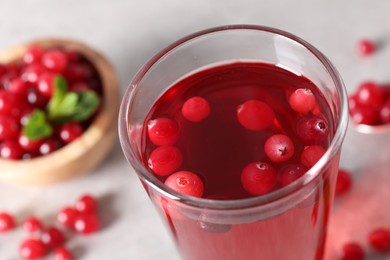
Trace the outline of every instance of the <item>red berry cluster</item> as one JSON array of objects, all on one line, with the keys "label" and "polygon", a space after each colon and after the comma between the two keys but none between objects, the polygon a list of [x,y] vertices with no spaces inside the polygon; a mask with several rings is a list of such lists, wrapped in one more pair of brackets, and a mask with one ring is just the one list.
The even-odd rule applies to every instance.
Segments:
[{"label": "red berry cluster", "polygon": [[374,125],[381,125],[390,123],[390,87],[383,85],[378,84],[374,82],[368,81],[370,82],[364,82],[358,86],[357,90],[349,96],[349,101],[350,117],[352,121],[357,124]]},{"label": "red berry cluster", "polygon": [[46,50],[38,46],[31,46],[24,54],[21,60],[7,64],[0,64],[0,158],[16,160],[23,159],[29,159],[48,154],[71,142],[82,134],[84,130],[90,123],[89,121],[83,122],[69,122],[53,125],[54,133],[47,137],[39,139],[31,139],[22,131],[29,118],[36,109],[46,109],[53,95],[54,89],[54,80],[56,76],[60,75],[66,80],[69,85],[68,91],[77,92],[86,91],[90,90],[95,91],[98,95],[102,95],[101,80],[96,70],[90,61],[85,58],[82,54],[72,50],[55,48]]},{"label": "red berry cluster", "polygon": [[[54,250],[54,260],[72,260],[73,258],[72,253],[64,245],[66,241],[66,238],[63,231],[59,228],[55,226],[44,227],[42,221],[34,216],[29,216],[23,223],[21,228],[30,236],[23,240],[19,247],[19,254],[24,259],[29,260],[41,258]],[[81,234],[90,234],[98,231],[100,226],[100,220],[97,214],[97,202],[95,198],[90,195],[84,195],[78,199],[74,207],[65,207],[57,214],[57,221],[67,228],[75,231]],[[16,227],[15,218],[10,214],[3,211],[0,215],[0,233],[11,230]]]},{"label": "red berry cluster", "polygon": [[[300,177],[320,159],[325,152],[323,145],[329,137],[329,130],[327,121],[314,113],[318,102],[310,89],[296,89],[289,97],[288,101],[292,111],[300,115],[296,128],[297,136],[306,146],[300,155],[298,160],[292,159],[296,151],[292,138],[279,130],[277,119],[273,110],[267,103],[259,100],[248,100],[237,107],[236,116],[239,123],[248,131],[261,131],[267,129],[276,129],[273,134],[265,141],[263,149],[270,162],[252,162],[243,169],[241,175],[241,185],[250,195],[261,195],[270,192],[276,187],[278,182],[284,187]],[[148,166],[156,176],[169,177],[164,181],[167,186],[179,192],[196,197],[201,197],[205,188],[201,178],[196,174],[185,170],[179,171],[183,161],[183,153],[174,145],[180,139],[180,127],[177,121],[171,118],[161,117],[147,122],[148,136],[151,143],[156,146],[149,156],[148,161]],[[186,120],[197,123],[208,119],[210,112],[210,106],[207,100],[198,96],[194,96],[185,101],[181,108],[182,115]],[[273,164],[289,161],[293,164],[278,173]]]}]

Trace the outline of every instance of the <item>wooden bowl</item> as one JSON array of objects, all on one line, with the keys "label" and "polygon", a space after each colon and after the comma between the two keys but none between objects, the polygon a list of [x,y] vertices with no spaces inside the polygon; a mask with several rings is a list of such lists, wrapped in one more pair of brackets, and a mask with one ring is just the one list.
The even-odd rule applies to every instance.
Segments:
[{"label": "wooden bowl", "polygon": [[79,138],[50,154],[29,160],[24,160],[17,161],[0,159],[0,182],[24,185],[45,185],[60,182],[86,173],[92,170],[101,162],[111,149],[117,135],[117,117],[119,106],[119,85],[117,77],[112,65],[108,61],[108,60],[95,50],[88,46],[80,42],[68,39],[62,39],[54,38],[52,39],[43,39],[12,47],[4,51],[0,52],[0,63],[9,63],[21,59],[22,55],[30,45],[37,45],[45,48],[62,47],[77,51],[83,55],[92,62],[100,75],[103,88],[103,107],[89,127]]}]

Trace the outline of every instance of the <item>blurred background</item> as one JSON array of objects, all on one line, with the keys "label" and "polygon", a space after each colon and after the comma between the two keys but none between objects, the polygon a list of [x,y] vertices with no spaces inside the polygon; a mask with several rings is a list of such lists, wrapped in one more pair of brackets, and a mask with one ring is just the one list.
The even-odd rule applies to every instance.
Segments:
[{"label": "blurred background", "polygon": [[[366,0],[317,0],[274,1],[256,0],[200,0],[196,1],[182,0],[153,1],[149,0],[68,0],[64,1],[48,0],[0,0],[0,50],[13,45],[44,37],[67,37],[82,41],[97,49],[111,61],[117,72],[123,94],[131,79],[142,65],[158,51],[175,40],[194,32],[211,27],[230,24],[253,24],[274,27],[293,33],[314,45],[332,61],[344,79],[348,91],[353,92],[361,81],[372,80],[380,82],[390,82],[390,2],[385,0],[370,1]],[[67,244],[77,259],[130,259],[145,260],[162,259],[179,260],[178,256],[171,241],[131,167],[126,162],[117,141],[110,154],[100,166],[88,175],[59,184],[46,187],[22,187],[0,183],[0,209],[15,213],[19,221],[32,214],[50,222],[60,208],[75,201],[81,194],[90,193],[99,198],[103,226],[101,231],[88,237],[78,236],[71,239]],[[366,246],[366,233],[376,225],[390,224],[390,214],[387,209],[390,201],[388,172],[390,153],[387,135],[372,136],[362,135],[349,128],[340,164],[353,172],[356,185],[351,193],[336,201],[329,232],[328,259],[337,259],[341,244],[353,238]],[[17,247],[23,235],[20,229],[6,234],[0,234],[0,260],[18,259]],[[379,48],[372,56],[363,58],[356,54],[355,48],[358,41],[364,37],[379,43]],[[371,254],[369,259],[390,259],[390,255]]]}]

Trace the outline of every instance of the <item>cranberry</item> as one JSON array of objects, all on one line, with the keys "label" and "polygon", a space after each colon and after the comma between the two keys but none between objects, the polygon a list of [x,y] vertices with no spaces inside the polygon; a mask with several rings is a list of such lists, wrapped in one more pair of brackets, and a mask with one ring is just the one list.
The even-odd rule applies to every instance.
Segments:
[{"label": "cranberry", "polygon": [[327,140],[329,133],[328,123],[322,118],[321,118],[317,116],[314,116],[310,117],[305,117],[298,121],[296,128],[296,131],[299,138],[307,145],[320,144]]},{"label": "cranberry", "polygon": [[97,208],[97,203],[96,199],[93,196],[86,194],[79,198],[75,205],[75,209],[82,213],[95,213]]},{"label": "cranberry", "polygon": [[64,235],[63,235],[62,231],[55,227],[51,227],[41,233],[41,241],[49,248],[55,248],[62,245],[65,241]]},{"label": "cranberry", "polygon": [[197,174],[187,171],[180,171],[175,173],[174,173],[167,178],[165,182],[165,186],[166,185],[177,192],[191,196],[198,197],[202,197],[204,190],[204,186],[203,182]]},{"label": "cranberry", "polygon": [[14,94],[22,96],[27,96],[29,86],[28,83],[21,78],[20,77],[14,78],[16,79],[11,80],[6,90]]},{"label": "cranberry", "polygon": [[54,260],[72,260],[73,258],[72,254],[71,253],[67,248],[64,247],[60,247],[56,249],[54,253]]},{"label": "cranberry", "polygon": [[76,219],[80,213],[74,208],[72,207],[66,207],[62,209],[61,209],[57,215],[57,221],[65,226],[69,228],[73,228]]},{"label": "cranberry", "polygon": [[380,86],[377,84],[373,82],[362,82],[364,83],[360,84],[356,92],[356,100],[359,105],[364,106],[370,106],[372,107],[379,106],[383,103],[384,95],[382,90]]},{"label": "cranberry", "polygon": [[15,222],[14,218],[11,214],[4,212],[0,212],[0,233],[8,231],[14,228],[15,226]]},{"label": "cranberry", "polygon": [[45,256],[47,252],[47,249],[43,242],[37,239],[29,238],[31,239],[27,239],[22,242],[19,248],[19,253],[20,255],[23,259],[32,260],[41,258]]},{"label": "cranberry", "polygon": [[349,110],[350,112],[355,110],[359,105],[357,103],[357,96],[358,95],[354,94],[350,96],[349,95],[348,100]]},{"label": "cranberry", "polygon": [[29,233],[33,233],[39,231],[41,231],[42,227],[43,227],[41,221],[37,218],[33,216],[31,216],[25,220],[23,224],[23,230]]},{"label": "cranberry", "polygon": [[17,160],[22,158],[23,154],[23,150],[17,141],[13,140],[4,140],[0,145],[0,157],[4,159]]},{"label": "cranberry", "polygon": [[379,113],[381,122],[384,124],[386,124],[390,123],[390,99],[384,103],[380,109]]},{"label": "cranberry", "polygon": [[292,141],[288,136],[281,134],[275,134],[268,138],[265,143],[264,148],[266,154],[271,161],[276,162],[283,162],[291,158],[294,154],[294,149],[295,151],[294,145]]},{"label": "cranberry", "polygon": [[325,153],[325,151],[323,147],[318,145],[314,145],[312,146],[306,146],[302,152],[301,157],[301,163],[305,166],[309,168],[313,167],[320,159]]},{"label": "cranberry", "polygon": [[390,230],[383,228],[380,228],[373,230],[369,235],[368,241],[369,239],[369,244],[376,250],[380,252],[386,252],[390,251]]},{"label": "cranberry", "polygon": [[7,67],[3,64],[0,63],[0,78],[4,76],[7,72]]},{"label": "cranberry", "polygon": [[74,229],[78,232],[82,234],[90,234],[94,233],[98,231],[100,227],[100,220],[96,214],[82,214],[77,217],[74,224]]},{"label": "cranberry", "polygon": [[39,151],[40,155],[46,155],[51,153],[57,150],[61,147],[61,144],[57,139],[53,138],[50,138],[43,140],[39,147]]},{"label": "cranberry", "polygon": [[178,148],[171,146],[160,146],[155,149],[150,155],[148,162],[149,168],[156,174],[160,176],[166,176],[176,171],[181,166],[183,159],[182,153]]},{"label": "cranberry", "polygon": [[72,83],[80,81],[84,81],[92,77],[94,73],[94,71],[91,65],[87,63],[70,63],[67,67],[64,73],[64,75],[70,83]]},{"label": "cranberry", "polygon": [[39,156],[39,153],[35,151],[33,152],[27,152],[23,153],[22,158],[22,160],[30,160]]},{"label": "cranberry", "polygon": [[38,152],[40,147],[44,140],[40,139],[33,140],[24,135],[22,132],[20,132],[18,140],[19,144],[23,149],[24,150],[28,152]]},{"label": "cranberry", "polygon": [[149,120],[148,125],[148,134],[150,141],[156,145],[171,145],[175,144],[178,139],[180,135],[179,126],[177,122],[175,120],[167,118],[157,118],[159,119]]},{"label": "cranberry", "polygon": [[210,113],[210,106],[207,100],[201,97],[195,96],[185,101],[182,108],[182,115],[188,120],[194,122],[198,122],[208,117]]},{"label": "cranberry", "polygon": [[358,55],[363,56],[368,56],[374,53],[376,49],[375,43],[372,41],[368,39],[363,39],[359,41],[358,42],[356,48]]},{"label": "cranberry", "polygon": [[0,115],[0,141],[9,140],[13,139],[17,137],[19,132],[19,124],[17,120],[15,118],[7,116]]},{"label": "cranberry", "polygon": [[344,244],[342,248],[342,255],[341,260],[363,260],[365,257],[365,253],[361,245],[355,242],[351,242]]},{"label": "cranberry", "polygon": [[257,130],[262,130],[267,128],[272,125],[275,117],[273,110],[265,103],[261,101],[257,100],[249,100],[238,106],[237,111],[237,118],[241,125],[250,130],[256,131]]},{"label": "cranberry", "polygon": [[350,174],[347,170],[341,169],[339,169],[336,184],[336,195],[341,195],[347,192],[351,188],[352,184],[352,179]]},{"label": "cranberry", "polygon": [[260,195],[265,194],[273,190],[277,182],[277,175],[276,171],[270,164],[263,162],[255,162],[251,163],[244,168],[241,174],[241,183],[244,189],[249,193],[253,195]]},{"label": "cranberry", "polygon": [[48,98],[51,98],[52,94],[53,96],[54,86],[54,80],[56,76],[56,74],[48,72],[45,72],[39,77],[38,82],[38,89],[39,93]]},{"label": "cranberry", "polygon": [[307,169],[306,167],[300,164],[293,164],[291,165],[285,166],[282,170],[280,174],[279,180],[283,187],[288,185],[296,180],[302,176],[306,173]]},{"label": "cranberry", "polygon": [[16,107],[18,106],[19,101],[18,101],[16,96],[9,92],[4,90],[0,90],[0,114],[5,115],[13,115]]},{"label": "cranberry", "polygon": [[83,132],[83,128],[81,124],[79,123],[74,122],[70,122],[68,123],[63,124],[58,128],[57,133],[57,135],[62,142],[66,144],[73,142],[73,141],[81,136]]},{"label": "cranberry", "polygon": [[304,114],[309,112],[315,107],[316,101],[315,97],[311,90],[309,89],[305,89],[301,88],[296,90],[290,95],[289,100],[289,104],[291,108],[295,111],[299,113],[304,113]]},{"label": "cranberry", "polygon": [[40,64],[38,64],[34,63],[24,68],[21,76],[23,80],[33,84],[37,84],[38,82],[39,77],[45,72],[45,68]]},{"label": "cranberry", "polygon": [[23,62],[26,64],[30,64],[37,63],[41,62],[41,59],[44,53],[44,51],[40,46],[32,45],[34,46],[30,46],[24,54],[23,57]]},{"label": "cranberry", "polygon": [[76,82],[72,84],[69,87],[69,91],[74,92],[82,92],[92,90],[92,86],[86,82]]},{"label": "cranberry", "polygon": [[48,69],[54,72],[59,73],[63,73],[65,70],[67,66],[68,62],[68,57],[66,53],[64,51],[56,49],[46,51],[42,57],[42,64]]},{"label": "cranberry", "polygon": [[34,107],[41,108],[45,108],[49,101],[49,98],[43,95],[35,88],[30,88],[28,91],[27,98],[27,102]]},{"label": "cranberry", "polygon": [[352,111],[350,111],[350,117],[352,121],[356,124],[376,125],[379,121],[379,114],[377,110],[375,108],[371,107],[363,107],[359,106]]}]

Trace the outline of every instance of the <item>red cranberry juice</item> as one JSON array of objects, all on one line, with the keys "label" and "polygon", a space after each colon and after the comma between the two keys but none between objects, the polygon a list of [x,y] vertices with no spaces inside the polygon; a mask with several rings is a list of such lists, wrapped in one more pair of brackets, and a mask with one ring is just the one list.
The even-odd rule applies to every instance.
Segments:
[{"label": "red cranberry juice", "polygon": [[[178,136],[167,143],[181,153],[180,159],[175,165],[164,171],[166,164],[161,171],[152,167],[151,160],[154,151],[160,147],[166,147],[165,143],[154,142],[145,132],[144,164],[163,182],[174,172],[188,171],[196,174],[203,182],[201,197],[222,200],[232,200],[252,197],[272,192],[287,185],[302,175],[314,164],[327,148],[334,133],[334,128],[328,105],[316,86],[306,78],[270,64],[243,62],[238,62],[209,68],[195,73],[178,81],[158,99],[147,117],[144,129],[155,119],[166,118],[176,121],[178,128]],[[336,162],[330,164],[329,173],[322,176],[313,187],[311,193],[298,204],[277,215],[265,218],[260,216],[258,220],[211,223],[203,220],[205,216],[189,217],[179,213],[163,199],[162,211],[173,233],[184,260],[291,259],[322,259],[325,231],[337,166]],[[255,100],[272,109],[261,116],[270,122],[265,126],[238,115],[241,108]],[[207,101],[209,109],[197,119],[193,120],[184,113],[183,104],[192,97],[200,97]],[[244,170],[251,164],[255,165],[255,170],[272,168],[272,176],[262,183],[250,183],[245,186]],[[297,89],[308,91],[315,98],[315,105],[308,110],[304,108],[292,109],[294,102],[291,97]],[[275,142],[265,145],[273,135],[286,136],[292,141],[293,149],[287,145],[280,147],[276,140],[276,151],[281,152],[274,157],[267,150],[273,149]],[[315,151],[304,155],[313,146]],[[311,103],[307,100],[302,100],[304,104]],[[278,160],[288,153],[288,157]],[[154,200],[161,201],[161,197]]]}]

